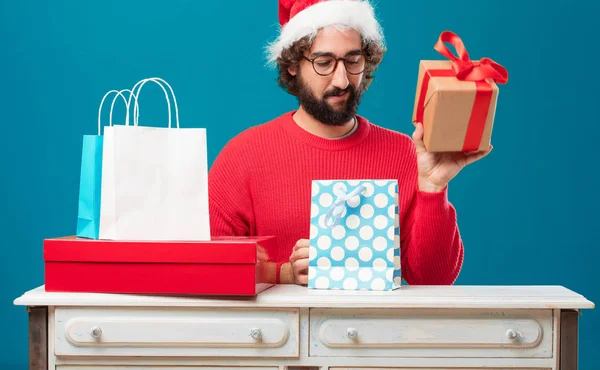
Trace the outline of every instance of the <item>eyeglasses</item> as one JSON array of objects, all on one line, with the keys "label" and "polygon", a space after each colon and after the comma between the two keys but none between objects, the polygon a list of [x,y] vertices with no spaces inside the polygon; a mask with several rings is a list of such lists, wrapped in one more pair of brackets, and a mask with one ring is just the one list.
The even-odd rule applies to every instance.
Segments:
[{"label": "eyeglasses", "polygon": [[329,55],[323,55],[310,59],[304,56],[303,58],[312,63],[314,71],[321,76],[327,76],[332,74],[336,69],[340,60],[344,60],[344,65],[347,72],[354,75],[361,74],[365,68],[365,56],[361,54],[356,54],[343,58],[339,58]]}]

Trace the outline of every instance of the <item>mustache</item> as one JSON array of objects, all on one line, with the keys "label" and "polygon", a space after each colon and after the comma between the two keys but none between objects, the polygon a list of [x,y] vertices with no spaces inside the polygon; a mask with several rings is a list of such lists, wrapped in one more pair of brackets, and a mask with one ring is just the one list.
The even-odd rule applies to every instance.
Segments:
[{"label": "mustache", "polygon": [[337,96],[342,94],[346,92],[352,93],[355,90],[353,86],[352,85],[348,85],[348,86],[346,89],[334,88],[324,93],[323,98],[326,98],[332,96]]}]

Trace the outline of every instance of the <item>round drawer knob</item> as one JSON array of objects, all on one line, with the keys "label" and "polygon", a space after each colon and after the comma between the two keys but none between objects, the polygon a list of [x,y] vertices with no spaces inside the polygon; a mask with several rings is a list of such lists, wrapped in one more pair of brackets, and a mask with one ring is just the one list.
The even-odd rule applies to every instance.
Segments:
[{"label": "round drawer knob", "polygon": [[358,335],[358,330],[354,328],[348,328],[346,334],[349,339],[355,339]]},{"label": "round drawer knob", "polygon": [[254,340],[258,340],[257,341],[262,339],[262,333],[261,329],[257,328],[252,328],[254,329],[251,329],[250,335]]},{"label": "round drawer knob", "polygon": [[90,334],[92,337],[97,339],[101,337],[102,333],[102,331],[100,327],[94,327],[90,330]]},{"label": "round drawer knob", "polygon": [[519,336],[518,332],[513,329],[509,329],[506,333],[506,337],[510,340],[513,341],[518,339],[519,337]]}]

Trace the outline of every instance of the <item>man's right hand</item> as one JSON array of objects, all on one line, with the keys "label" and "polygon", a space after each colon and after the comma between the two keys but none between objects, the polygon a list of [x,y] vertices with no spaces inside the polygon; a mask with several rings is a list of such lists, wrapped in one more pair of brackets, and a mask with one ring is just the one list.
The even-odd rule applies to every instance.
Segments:
[{"label": "man's right hand", "polygon": [[304,285],[308,285],[308,276],[309,254],[309,246],[310,244],[308,239],[301,239],[297,241],[297,242],[289,259],[290,264],[294,281],[295,284]]}]

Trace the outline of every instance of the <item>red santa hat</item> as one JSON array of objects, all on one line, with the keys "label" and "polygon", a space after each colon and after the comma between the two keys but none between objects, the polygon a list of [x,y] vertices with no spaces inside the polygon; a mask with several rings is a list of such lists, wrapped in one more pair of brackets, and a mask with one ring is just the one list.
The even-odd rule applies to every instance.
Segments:
[{"label": "red santa hat", "polygon": [[275,62],[283,50],[290,46],[296,41],[306,36],[313,38],[321,28],[328,26],[335,26],[354,29],[359,31],[365,41],[383,42],[383,34],[380,25],[375,16],[373,6],[366,0],[279,0],[279,22],[281,27],[279,35],[275,41],[268,45],[267,50],[269,62]]}]

